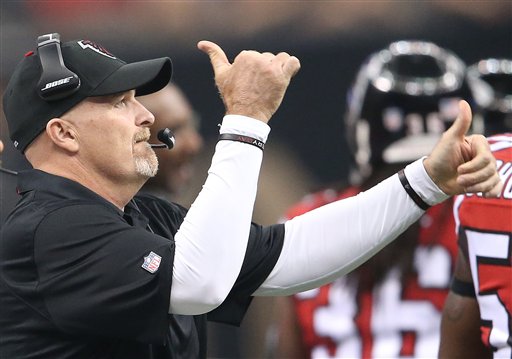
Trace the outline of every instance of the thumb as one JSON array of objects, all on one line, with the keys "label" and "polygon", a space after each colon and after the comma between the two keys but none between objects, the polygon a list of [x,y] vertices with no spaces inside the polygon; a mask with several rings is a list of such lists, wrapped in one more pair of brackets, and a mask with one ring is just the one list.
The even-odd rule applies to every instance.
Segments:
[{"label": "thumb", "polygon": [[294,76],[300,69],[301,65],[299,60],[295,56],[291,56],[286,62],[283,67],[283,69],[284,73],[288,75],[290,78]]},{"label": "thumb", "polygon": [[469,105],[466,101],[462,100],[459,103],[459,113],[456,119],[452,125],[448,130],[451,136],[458,138],[463,138],[469,130],[472,120],[472,114],[471,109]]},{"label": "thumb", "polygon": [[198,42],[197,47],[209,56],[214,72],[216,76],[230,66],[230,64],[223,50],[216,44],[210,41],[203,40]]}]

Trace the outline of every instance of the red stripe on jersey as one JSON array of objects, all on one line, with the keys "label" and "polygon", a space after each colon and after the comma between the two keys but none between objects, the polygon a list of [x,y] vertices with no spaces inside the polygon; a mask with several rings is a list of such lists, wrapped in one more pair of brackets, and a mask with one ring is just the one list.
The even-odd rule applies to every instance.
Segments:
[{"label": "red stripe on jersey", "polygon": [[329,303],[329,295],[331,284],[327,284],[319,288],[319,293],[314,297],[300,300],[296,295],[292,297],[294,301],[301,328],[302,338],[307,349],[311,351],[314,346],[321,345],[326,346],[333,357],[335,355],[336,343],[329,337],[324,337],[317,334],[314,330],[314,313],[319,308],[327,306]]},{"label": "red stripe on jersey", "polygon": [[373,298],[371,290],[366,290],[358,295],[358,301],[359,311],[357,315],[354,320],[358,328],[362,342],[362,358],[372,358],[373,338],[371,331],[371,317],[373,302]]},{"label": "red stripe on jersey", "polygon": [[400,354],[401,357],[411,357],[414,355],[415,349],[416,337],[416,333],[414,332],[405,332],[401,335],[403,336],[403,341],[402,348]]},{"label": "red stripe on jersey", "polygon": [[481,331],[481,337],[482,341],[486,346],[490,347],[490,339],[491,327],[481,325],[483,326],[480,327]]}]

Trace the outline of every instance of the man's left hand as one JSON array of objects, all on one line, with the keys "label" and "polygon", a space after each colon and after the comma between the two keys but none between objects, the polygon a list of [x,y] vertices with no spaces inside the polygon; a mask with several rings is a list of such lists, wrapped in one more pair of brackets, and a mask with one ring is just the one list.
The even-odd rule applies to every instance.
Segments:
[{"label": "man's left hand", "polygon": [[443,135],[441,139],[432,152],[424,161],[424,165],[427,172],[440,189],[446,194],[451,195],[466,193],[475,193],[482,192],[485,197],[497,197],[501,191],[503,185],[497,172],[496,161],[490,150],[488,143],[485,137],[481,135],[465,136],[471,124],[472,116],[470,106],[466,101],[459,101],[459,115],[454,123]]}]

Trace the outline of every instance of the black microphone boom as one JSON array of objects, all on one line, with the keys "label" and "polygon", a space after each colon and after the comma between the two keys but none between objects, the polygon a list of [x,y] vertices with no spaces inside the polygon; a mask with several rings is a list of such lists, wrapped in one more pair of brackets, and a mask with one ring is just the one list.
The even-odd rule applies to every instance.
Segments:
[{"label": "black microphone boom", "polygon": [[158,140],[162,142],[162,144],[151,144],[150,146],[153,148],[165,148],[169,149],[169,150],[173,148],[175,144],[175,139],[170,129],[166,128],[161,130],[160,130],[157,135]]},{"label": "black microphone boom", "polygon": [[1,167],[0,168],[0,172],[5,173],[11,175],[16,175],[19,174],[15,171]]}]

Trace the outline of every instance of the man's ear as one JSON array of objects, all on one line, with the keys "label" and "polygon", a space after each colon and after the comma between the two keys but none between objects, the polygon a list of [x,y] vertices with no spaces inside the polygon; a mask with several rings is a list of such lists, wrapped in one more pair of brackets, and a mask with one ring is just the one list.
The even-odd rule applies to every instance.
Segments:
[{"label": "man's ear", "polygon": [[54,144],[56,146],[70,152],[77,152],[79,148],[79,144],[77,140],[77,133],[75,127],[69,122],[60,118],[53,118],[47,123],[46,130],[47,135]]}]

